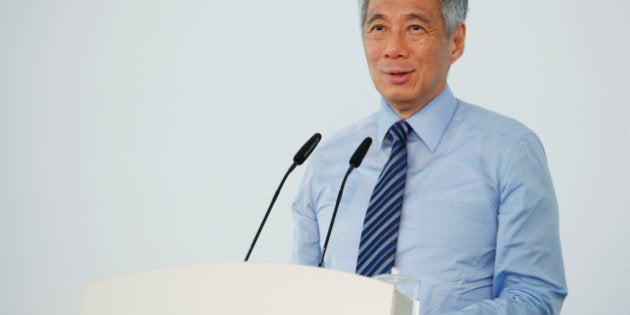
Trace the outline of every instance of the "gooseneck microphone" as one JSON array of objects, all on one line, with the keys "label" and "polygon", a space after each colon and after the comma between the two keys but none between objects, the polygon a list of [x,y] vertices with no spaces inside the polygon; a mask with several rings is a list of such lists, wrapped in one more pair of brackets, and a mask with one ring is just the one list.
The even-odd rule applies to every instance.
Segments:
[{"label": "gooseneck microphone", "polygon": [[341,187],[340,187],[329,227],[323,248],[321,257],[318,266],[322,267],[331,234],[341,199],[345,185],[347,179],[352,170],[359,167],[367,152],[372,142],[371,138],[367,136],[361,143],[355,151],[349,161],[349,167],[342,181]]},{"label": "gooseneck microphone", "polygon": [[321,134],[315,133],[299,150],[295,155],[293,159],[293,163],[283,177],[280,184],[275,193],[267,210],[255,236],[245,257],[244,261],[247,262],[252,252],[269,215],[274,204],[289,174],[299,165],[303,164],[321,140]]}]

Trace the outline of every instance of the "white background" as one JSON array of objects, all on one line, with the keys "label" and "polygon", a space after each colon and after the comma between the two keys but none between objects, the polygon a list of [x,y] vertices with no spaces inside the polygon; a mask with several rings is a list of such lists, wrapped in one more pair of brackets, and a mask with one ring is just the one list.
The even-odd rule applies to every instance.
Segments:
[{"label": "white background", "polygon": [[[0,0],[0,314],[78,314],[82,289],[87,283],[125,273],[181,264],[242,260],[279,180],[299,146],[317,130],[326,136],[378,109],[379,98],[371,84],[363,56],[355,1],[235,0],[136,1],[118,0]],[[562,243],[570,292],[562,314],[628,314],[630,250],[629,213],[630,143],[628,82],[630,45],[627,17],[630,3],[620,0],[587,1],[561,0],[506,1],[470,1],[466,52],[451,70],[450,86],[458,97],[520,120],[538,133],[546,148],[560,206]],[[251,260],[288,262],[291,247],[292,223],[289,206],[302,176],[302,168],[290,177]]]}]

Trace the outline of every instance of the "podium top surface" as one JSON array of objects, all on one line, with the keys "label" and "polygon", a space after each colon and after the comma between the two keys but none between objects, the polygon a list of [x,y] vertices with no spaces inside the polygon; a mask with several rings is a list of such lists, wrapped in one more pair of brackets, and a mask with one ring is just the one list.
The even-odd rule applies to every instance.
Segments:
[{"label": "podium top surface", "polygon": [[283,264],[253,263],[221,263],[192,265],[150,270],[116,277],[94,283],[85,288],[81,315],[119,314],[140,315],[185,314],[189,315],[206,314],[271,314],[275,315],[292,314],[360,314],[364,315],[403,314],[411,314],[411,301],[393,289],[393,285],[373,279],[348,273],[307,266]]}]

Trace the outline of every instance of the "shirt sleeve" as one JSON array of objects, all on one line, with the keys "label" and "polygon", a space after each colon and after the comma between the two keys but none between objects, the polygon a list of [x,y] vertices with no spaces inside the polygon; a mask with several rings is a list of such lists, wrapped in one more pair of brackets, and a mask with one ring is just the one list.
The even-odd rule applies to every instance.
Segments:
[{"label": "shirt sleeve", "polygon": [[483,300],[457,312],[447,313],[452,315],[459,314],[558,314],[567,292],[559,235],[558,207],[543,147],[538,138],[530,133],[517,140],[502,169],[500,179],[500,205],[498,213],[498,225],[493,287],[493,300]]},{"label": "shirt sleeve", "polygon": [[[291,261],[296,264],[311,265],[318,265],[320,257],[319,232],[314,197],[312,191],[315,184],[315,175],[313,163],[312,161],[307,167],[300,188],[292,205],[294,224],[293,245]],[[311,161],[315,160],[313,156]]]}]

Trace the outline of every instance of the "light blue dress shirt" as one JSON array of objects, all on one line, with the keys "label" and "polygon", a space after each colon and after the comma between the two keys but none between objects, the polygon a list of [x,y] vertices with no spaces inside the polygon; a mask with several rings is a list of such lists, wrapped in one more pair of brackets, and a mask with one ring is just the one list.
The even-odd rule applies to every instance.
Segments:
[{"label": "light blue dress shirt", "polygon": [[[456,99],[447,86],[440,95],[407,120],[413,129],[408,141],[408,168],[396,258],[396,266],[402,274],[422,280],[422,314],[558,314],[567,293],[558,229],[558,213],[556,200],[543,147],[535,134],[518,122]],[[310,160],[301,186],[293,205],[295,224],[293,259],[295,263],[317,265],[342,179],[348,167],[349,158],[362,140],[368,136],[375,139],[361,166],[353,171],[346,184],[325,259],[325,267],[355,273],[356,264],[363,221],[373,188],[390,152],[391,144],[384,138],[389,127],[400,119],[383,100],[380,111],[328,138],[316,150]]]}]

